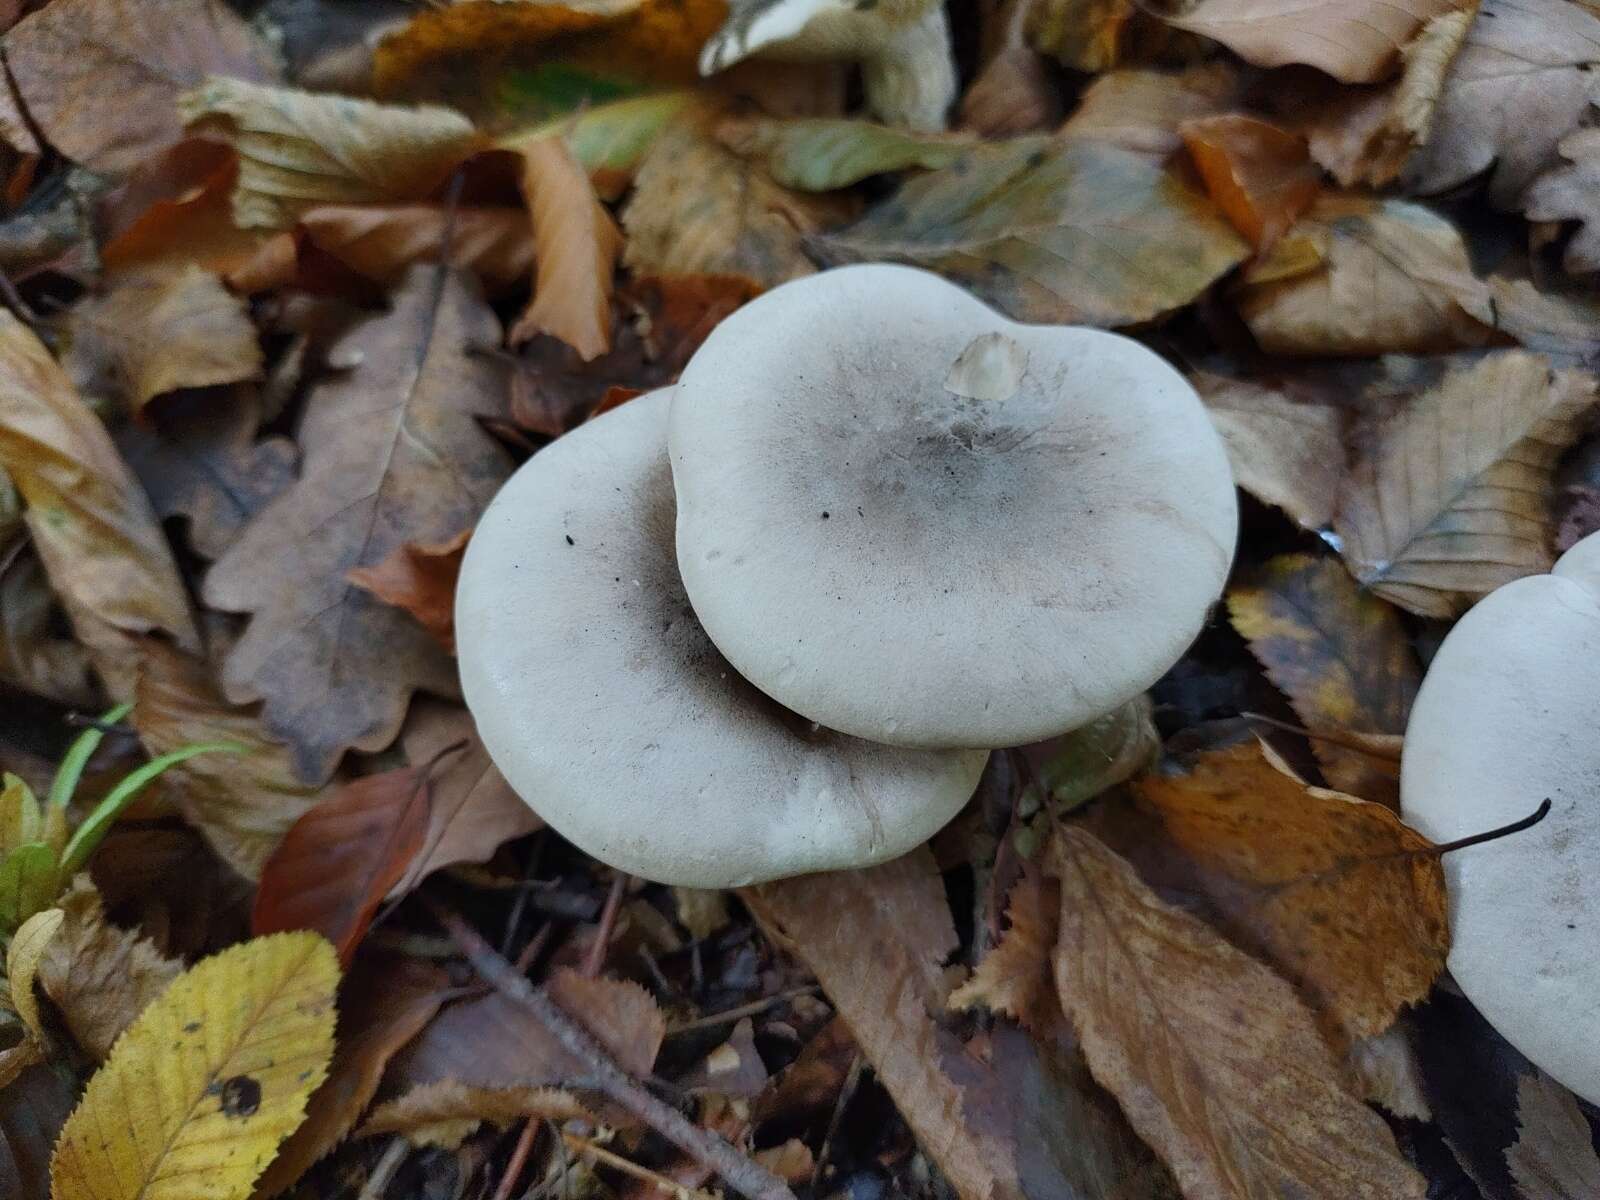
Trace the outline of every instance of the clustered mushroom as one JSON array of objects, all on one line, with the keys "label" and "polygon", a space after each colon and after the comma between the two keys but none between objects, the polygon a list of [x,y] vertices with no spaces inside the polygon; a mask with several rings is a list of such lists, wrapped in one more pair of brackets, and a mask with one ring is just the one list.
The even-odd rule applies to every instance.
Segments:
[{"label": "clustered mushroom", "polygon": [[774,289],[726,319],[697,352],[678,382],[592,420],[535,455],[500,492],[472,536],[457,589],[456,628],[462,686],[486,747],[512,786],[559,832],[599,859],[647,879],[719,888],[887,860],[929,838],[968,802],[991,749],[1039,740],[1083,726],[1138,695],[1183,654],[1221,591],[1231,560],[1238,515],[1227,457],[1198,397],[1174,369],[1134,341],[1097,330],[1015,324],[936,275],[878,263],[830,271]]}]

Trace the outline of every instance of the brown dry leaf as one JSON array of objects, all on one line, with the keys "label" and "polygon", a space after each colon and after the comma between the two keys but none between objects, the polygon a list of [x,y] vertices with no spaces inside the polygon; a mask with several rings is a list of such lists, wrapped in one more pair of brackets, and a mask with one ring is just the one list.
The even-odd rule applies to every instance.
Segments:
[{"label": "brown dry leaf", "polygon": [[50,1193],[49,1165],[52,1148],[63,1124],[77,1101],[77,1089],[67,1075],[52,1064],[29,1065],[18,1077],[0,1086],[0,1194],[18,1200],[41,1200]]},{"label": "brown dry leaf", "polygon": [[1175,36],[1170,28],[1158,21],[1150,10],[1135,0],[1039,0],[1031,6],[1026,22],[1027,40],[1039,50],[1053,56],[1072,69],[1094,74],[1132,62],[1152,61],[1168,49]]},{"label": "brown dry leaf", "polygon": [[283,1145],[257,1184],[255,1195],[264,1200],[286,1190],[349,1134],[376,1093],[389,1059],[426,1026],[450,995],[449,979],[441,969],[414,959],[392,958],[362,959],[345,979],[339,994],[336,1047],[327,1078],[309,1100],[304,1121]]},{"label": "brown dry leaf", "polygon": [[1506,1150],[1507,1165],[1525,1200],[1584,1200],[1600,1195],[1600,1156],[1595,1152],[1590,1124],[1572,1094],[1541,1071],[1522,1075],[1517,1081],[1517,1118],[1520,1129],[1516,1142]]},{"label": "brown dry leaf", "polygon": [[1243,91],[1238,70],[1229,62],[1218,60],[1175,71],[1132,69],[1112,72],[1095,79],[1085,90],[1079,102],[1059,132],[1061,136],[1103,142],[1164,161],[1183,145],[1179,127],[1187,120],[1228,112],[1239,102]]},{"label": "brown dry leaf", "polygon": [[211,387],[260,377],[263,360],[255,329],[243,300],[227,290],[217,276],[197,265],[148,267],[110,276],[105,294],[81,302],[68,311],[63,365],[84,395],[107,397],[126,404],[137,415],[153,398],[178,389]]},{"label": "brown dry leaf", "polygon": [[1600,271],[1600,168],[1600,129],[1586,128],[1572,133],[1559,143],[1558,150],[1567,163],[1553,168],[1535,180],[1525,194],[1523,207],[1527,216],[1536,221],[1576,221],[1580,225],[1565,248],[1563,262],[1569,273],[1584,274]]},{"label": "brown dry leaf", "polygon": [[974,140],[968,135],[909,131],[861,120],[838,118],[818,118],[779,120],[763,117],[722,119],[715,128],[718,139],[741,155],[760,159],[771,178],[782,186],[809,192],[827,192],[851,186],[871,176],[919,168],[938,169],[954,161]]},{"label": "brown dry leaf", "polygon": [[199,641],[185,590],[157,520],[136,480],[118,455],[107,431],[38,338],[8,311],[0,312],[0,467],[10,475],[28,505],[26,516],[35,548],[79,635],[115,694],[131,694],[133,666],[125,635],[161,630],[186,649],[198,651]]},{"label": "brown dry leaf", "polygon": [[770,1075],[754,1041],[754,1025],[749,1017],[739,1019],[725,1041],[710,1050],[695,1067],[675,1078],[675,1083],[686,1090],[701,1094],[752,1099],[763,1094]]},{"label": "brown dry leaf", "polygon": [[1146,776],[1135,784],[1140,809],[1159,825],[1160,839],[1195,869],[1197,885],[1222,912],[1231,933],[1264,952],[1348,1038],[1371,1036],[1388,1027],[1403,1006],[1422,1000],[1443,967],[1448,944],[1443,873],[1428,841],[1405,827],[1388,807],[1305,786],[1276,767],[1253,741],[1201,755],[1186,776]]},{"label": "brown dry leaf", "polygon": [[961,98],[959,126],[985,137],[1011,136],[1044,130],[1060,120],[1061,102],[1043,57],[1026,42],[1025,30],[1032,13],[1043,0],[1005,0],[994,7],[990,18],[999,26],[986,61]]},{"label": "brown dry leaf", "polygon": [[1281,508],[1305,528],[1317,531],[1332,521],[1344,473],[1343,418],[1339,409],[1312,396],[1300,396],[1292,383],[1276,384],[1198,372],[1190,376],[1225,444],[1236,483],[1258,499]]},{"label": "brown dry leaf", "polygon": [[441,204],[388,204],[384,205],[320,205],[301,212],[298,223],[312,243],[362,275],[388,286],[398,281],[415,261],[437,262],[448,244],[451,265],[476,273],[490,294],[508,291],[526,282],[533,270],[534,246],[527,211],[509,207],[457,207],[453,209]]},{"label": "brown dry leaf", "polygon": [[529,209],[536,252],[536,278],[533,299],[509,332],[514,345],[545,332],[571,345],[586,362],[609,350],[612,319],[611,301],[617,257],[622,248],[622,236],[565,141],[557,135],[516,142],[513,147],[522,160],[522,186]]},{"label": "brown dry leaf", "polygon": [[1455,188],[1492,169],[1488,192],[1492,202],[1503,209],[1516,208],[1527,185],[1548,167],[1559,165],[1558,143],[1586,119],[1592,105],[1600,96],[1600,15],[1586,5],[1562,0],[1483,0],[1478,16],[1449,69],[1436,108],[1431,136],[1405,167],[1401,181],[1411,191],[1433,194]]},{"label": "brown dry leaf", "polygon": [[440,763],[434,775],[429,825],[423,846],[405,876],[392,889],[391,896],[407,893],[430,873],[454,864],[484,862],[505,842],[543,828],[543,821],[511,788],[490,759],[478,737],[471,716],[464,707],[425,698],[415,700],[399,741],[410,764],[424,764],[449,746],[465,741],[465,747]]},{"label": "brown dry leaf", "polygon": [[205,578],[206,603],[223,610],[255,614],[224,665],[224,686],[235,701],[263,698],[265,729],[295,745],[297,771],[307,780],[325,780],[347,746],[376,751],[394,739],[414,689],[450,696],[459,686],[448,654],[409,614],[384,604],[348,581],[348,570],[381,563],[405,541],[437,542],[470,527],[511,469],[509,457],[481,428],[476,418],[504,412],[503,374],[479,350],[499,343],[497,323],[467,280],[442,268],[418,266],[393,298],[393,311],[364,320],[332,346],[329,360],[352,367],[313,386],[299,427],[306,458],[297,482],[251,521]]},{"label": "brown dry leaf", "polygon": [[229,139],[239,154],[239,172],[233,197],[234,220],[242,228],[289,229],[302,211],[319,205],[422,200],[445,180],[451,170],[481,146],[481,139],[468,119],[446,108],[385,106],[362,99],[261,86],[236,79],[212,77],[177,101],[188,129]]},{"label": "brown dry leaf", "polygon": [[121,1032],[183,971],[183,963],[164,956],[137,932],[118,928],[106,921],[100,895],[86,876],[80,875],[58,902],[65,916],[62,926],[46,948],[39,967],[39,982],[60,1011],[75,1041],[97,1060],[104,1060]]},{"label": "brown dry leaf", "polygon": [[[1421,681],[1421,670],[1396,611],[1382,600],[1362,591],[1337,559],[1295,554],[1275,557],[1227,591],[1230,618],[1276,686],[1288,696],[1300,720],[1313,732],[1404,734],[1411,704]],[[1312,746],[1332,787],[1398,809],[1398,780],[1395,766],[1373,756],[1313,737]]]},{"label": "brown dry leaf", "polygon": [[1553,562],[1552,470],[1561,452],[1576,439],[1596,401],[1595,378],[1578,370],[1552,371],[1544,357],[1521,351],[1500,351],[1471,364],[1446,366],[1442,377],[1387,416],[1375,416],[1367,426],[1335,524],[1345,559],[1358,580],[1386,599],[1422,616],[1455,617],[1477,598],[1514,579],[1548,571]]},{"label": "brown dry leaf", "polygon": [[201,755],[168,769],[161,781],[166,794],[174,797],[186,820],[200,831],[219,856],[244,878],[254,881],[290,828],[326,791],[298,780],[289,749],[264,737],[253,713],[226,702],[207,664],[153,639],[145,639],[140,648],[140,666],[134,706],[129,719],[152,756],[169,753],[194,742],[225,740],[243,745],[248,751],[237,755]]},{"label": "brown dry leaf", "polygon": [[1345,83],[1371,83],[1390,75],[1401,50],[1427,20],[1455,9],[1460,0],[1325,0],[1321,3],[1308,3],[1304,0],[1197,0],[1178,14],[1165,17],[1174,26],[1213,38],[1255,65],[1275,67],[1298,62],[1313,66]]},{"label": "brown dry leaf", "polygon": [[269,50],[221,0],[170,0],[154,5],[136,0],[56,0],[26,18],[5,35],[6,66],[28,113],[48,140],[69,157],[105,174],[125,174],[182,136],[175,104],[178,95],[208,75],[232,76],[242,80],[267,81],[276,75]]},{"label": "brown dry leaf", "polygon": [[735,153],[694,121],[682,121],[662,131],[639,167],[632,196],[621,216],[626,236],[623,263],[637,274],[662,276],[691,275],[739,276],[765,288],[814,272],[815,266],[801,249],[802,238],[847,213],[839,200],[794,192],[776,184],[758,164]]},{"label": "brown dry leaf", "polygon": [[471,530],[464,530],[443,542],[422,544],[405,541],[385,559],[373,566],[352,568],[346,575],[349,580],[386,603],[406,610],[452,654],[455,649],[453,630],[455,586]]},{"label": "brown dry leaf", "polygon": [[1050,960],[1057,934],[1059,899],[1056,882],[1031,873],[1025,874],[1011,890],[1007,910],[1009,925],[1001,940],[978,964],[971,978],[949,995],[950,1008],[967,1011],[979,1005],[1014,1019],[1034,1033],[1042,1033],[1054,1021],[1057,1004]]},{"label": "brown dry leaf", "polygon": [[1311,203],[1321,188],[1319,169],[1311,163],[1304,139],[1261,119],[1237,113],[1186,120],[1178,131],[1212,199],[1238,230],[1261,252],[1277,240]]},{"label": "brown dry leaf", "polygon": [[790,1138],[779,1145],[755,1152],[752,1156],[753,1160],[790,1184],[804,1184],[810,1181],[816,1169],[814,1157],[808,1146],[797,1138]]},{"label": "brown dry leaf", "polygon": [[940,272],[1020,321],[1118,326],[1141,323],[1189,303],[1248,254],[1247,246],[1205,198],[1145,156],[1100,141],[1033,137],[976,145],[948,168],[914,178],[848,228],[810,238],[808,245],[829,263],[896,260]]},{"label": "brown dry leaf", "polygon": [[1457,227],[1424,207],[1400,201],[1325,193],[1279,243],[1246,270],[1236,293],[1239,310],[1263,349],[1272,354],[1361,356],[1395,352],[1421,353],[1484,345],[1493,340],[1494,310],[1488,286],[1474,275]]},{"label": "brown dry leaf", "polygon": [[1094,1076],[1117,1096],[1133,1125],[1170,1165],[1188,1200],[1267,1199],[1293,1195],[1313,1200],[1422,1198],[1426,1183],[1401,1157],[1383,1120],[1342,1087],[1340,1068],[1291,986],[1196,919],[1162,902],[1117,855],[1082,830],[1063,826],[1050,843],[1048,861],[1061,880],[1060,938],[1055,953],[1055,977],[1063,1008],[1076,1027]]},{"label": "brown dry leaf", "polygon": [[1397,1116],[1420,1121],[1433,1121],[1433,1116],[1425,1094],[1420,1065],[1409,1038],[1406,1019],[1402,1019],[1381,1034],[1355,1040],[1350,1047],[1347,1060],[1360,1092],[1369,1102],[1378,1104]]},{"label": "brown dry leaf", "polygon": [[398,1099],[377,1106],[360,1130],[360,1137],[400,1133],[417,1145],[455,1149],[481,1122],[506,1127],[526,1118],[557,1121],[590,1117],[586,1109],[570,1093],[554,1088],[525,1087],[492,1089],[473,1087],[451,1080],[417,1087]]},{"label": "brown dry leaf", "polygon": [[62,636],[56,597],[36,553],[24,548],[0,566],[0,678],[41,696],[86,709],[99,703],[100,696],[86,648],[70,636]]}]

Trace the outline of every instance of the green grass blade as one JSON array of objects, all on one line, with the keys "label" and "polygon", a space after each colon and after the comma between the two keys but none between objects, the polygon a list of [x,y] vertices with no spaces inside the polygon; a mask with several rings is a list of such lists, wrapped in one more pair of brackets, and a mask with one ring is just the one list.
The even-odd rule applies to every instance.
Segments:
[{"label": "green grass blade", "polygon": [[[49,803],[64,806],[68,803],[80,780],[88,762],[103,739],[105,731],[99,728],[89,728],[75,740],[64,757],[53,780],[48,797]],[[99,720],[100,725],[109,725],[119,721],[131,711],[132,703],[125,703],[108,710]]]}]

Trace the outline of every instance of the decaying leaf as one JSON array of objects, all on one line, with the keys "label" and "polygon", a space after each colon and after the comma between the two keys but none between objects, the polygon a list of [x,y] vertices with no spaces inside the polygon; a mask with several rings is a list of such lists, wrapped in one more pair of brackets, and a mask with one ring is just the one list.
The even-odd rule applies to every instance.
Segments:
[{"label": "decaying leaf", "polygon": [[1196,372],[1190,376],[1225,444],[1237,484],[1258,499],[1281,508],[1306,529],[1322,529],[1332,521],[1344,475],[1343,418],[1340,410],[1312,395],[1300,395],[1293,384],[1225,377],[1207,372]]},{"label": "decaying leaf", "polygon": [[[1421,671],[1396,611],[1382,600],[1363,592],[1337,559],[1283,554],[1228,590],[1227,601],[1230,617],[1275,685],[1287,695],[1301,721],[1313,732],[1403,734],[1412,701],[1421,682]],[[1342,791],[1398,809],[1398,779],[1395,765],[1348,747],[1313,737],[1312,746],[1330,784]]]},{"label": "decaying leaf", "polygon": [[1233,65],[1220,60],[1201,64],[1179,71],[1132,69],[1114,71],[1097,78],[1087,87],[1059,134],[1064,137],[1098,141],[1147,155],[1161,163],[1183,145],[1179,128],[1185,121],[1228,112],[1237,106],[1243,90],[1238,70]]},{"label": "decaying leaf", "polygon": [[510,460],[474,419],[504,411],[504,380],[494,363],[474,351],[498,343],[497,323],[467,282],[442,268],[415,267],[395,297],[392,312],[365,320],[333,346],[330,357],[353,367],[314,386],[299,428],[306,459],[297,483],[254,518],[205,578],[206,602],[221,609],[256,614],[224,665],[224,685],[234,700],[264,699],[263,722],[268,732],[291,741],[302,778],[326,780],[340,754],[350,744],[373,751],[393,741],[414,688],[451,696],[457,689],[454,668],[442,647],[410,616],[348,582],[350,568],[375,566],[406,541],[438,542],[471,525],[510,470]]},{"label": "decaying leaf", "polygon": [[1600,130],[1585,127],[1569,135],[1559,143],[1558,150],[1566,163],[1548,171],[1534,181],[1525,194],[1523,207],[1529,219],[1541,221],[1577,221],[1580,225],[1565,249],[1563,262],[1569,272],[1585,274],[1600,271],[1600,205],[1595,198],[1600,191]]},{"label": "decaying leaf", "polygon": [[1135,784],[1141,810],[1159,823],[1161,838],[1179,851],[1196,870],[1198,884],[1241,939],[1262,950],[1349,1037],[1366,1037],[1387,1029],[1402,1006],[1422,1000],[1443,967],[1448,944],[1443,874],[1427,840],[1407,828],[1384,806],[1304,786],[1272,764],[1254,741],[1202,755],[1182,777],[1146,776]]},{"label": "decaying leaf", "polygon": [[1061,880],[1061,918],[1053,969],[1062,1005],[1077,1030],[1095,1078],[1116,1095],[1135,1128],[1164,1157],[1189,1200],[1232,1200],[1237,1196],[1388,1200],[1423,1197],[1426,1183],[1402,1158],[1381,1118],[1343,1088],[1337,1064],[1292,987],[1199,921],[1161,901],[1118,856],[1082,830],[1063,827],[1052,841],[1047,860]]},{"label": "decaying leaf", "polygon": [[1572,1094],[1544,1073],[1536,1071],[1520,1076],[1517,1085],[1517,1118],[1520,1129],[1517,1140],[1505,1153],[1515,1183],[1526,1200],[1575,1200],[1600,1195],[1600,1155],[1596,1154],[1590,1125]]},{"label": "decaying leaf", "polygon": [[482,1123],[505,1126],[529,1117],[558,1121],[589,1116],[584,1108],[570,1093],[554,1088],[478,1088],[450,1080],[417,1087],[403,1096],[378,1106],[362,1126],[361,1137],[400,1132],[417,1145],[432,1145],[453,1149]]},{"label": "decaying leaf", "polygon": [[362,275],[388,286],[399,281],[414,262],[437,262],[448,245],[451,265],[475,273],[489,292],[502,292],[525,282],[533,272],[534,244],[526,211],[510,207],[448,207],[442,204],[323,204],[299,213],[299,226],[314,244]]},{"label": "decaying leaf", "polygon": [[339,970],[331,947],[316,934],[298,933],[259,938],[232,947],[187,970],[135,1021],[88,1087],[57,1142],[50,1169],[56,1200],[180,1200],[194,1195],[193,1180],[204,1177],[210,1196],[243,1200],[283,1139],[302,1121],[307,1098],[324,1079],[333,1050],[334,996]]},{"label": "decaying leaf", "polygon": [[65,0],[38,8],[5,36],[6,65],[29,115],[47,139],[69,157],[106,174],[126,173],[182,136],[175,102],[180,93],[211,74],[264,82],[275,75],[270,53],[241,18],[220,0],[167,0],[155,6],[137,0]]},{"label": "decaying leaf", "polygon": [[1344,557],[1359,581],[1393,603],[1425,616],[1458,615],[1472,600],[1515,578],[1547,571],[1552,563],[1551,471],[1559,455],[1575,439],[1596,399],[1596,381],[1584,371],[1553,371],[1542,357],[1521,351],[1500,351],[1472,364],[1447,366],[1442,377],[1405,401],[1392,414],[1370,422],[1335,524]]},{"label": "decaying leaf", "polygon": [[1056,940],[1060,904],[1056,882],[1031,873],[1023,876],[1011,891],[1007,911],[1009,926],[999,943],[979,963],[972,977],[949,995],[950,1007],[961,1010],[982,1006],[1013,1019],[1035,1033],[1044,1033],[1056,1016],[1057,1005],[1050,961]]},{"label": "decaying leaf", "polygon": [[67,320],[68,345],[62,363],[84,394],[125,402],[136,413],[157,396],[182,388],[201,388],[258,378],[262,368],[262,356],[256,333],[242,300],[228,291],[214,274],[192,264],[186,266],[156,267],[115,275],[106,293],[74,306]]},{"label": "decaying leaf", "polygon": [[1264,120],[1242,114],[1235,113],[1189,119],[1178,130],[1212,200],[1259,252],[1274,243],[1313,200],[1320,189],[1320,171],[1311,162],[1304,139]]},{"label": "decaying leaf", "polygon": [[382,601],[407,611],[449,651],[454,652],[454,601],[456,580],[471,530],[464,530],[445,541],[431,544],[403,543],[387,558],[373,566],[352,568],[346,577]]},{"label": "decaying leaf", "polygon": [[925,267],[947,275],[1018,320],[1116,326],[1145,321],[1189,302],[1246,255],[1246,245],[1205,199],[1145,156],[1095,141],[1035,137],[975,146],[949,167],[909,180],[896,194],[847,228],[812,238],[810,244],[830,263],[888,259]]},{"label": "decaying leaf", "polygon": [[366,100],[261,86],[236,79],[212,77],[177,101],[188,129],[228,138],[239,152],[239,172],[233,199],[234,220],[242,227],[290,228],[301,211],[318,205],[422,200],[445,180],[451,170],[481,145],[473,124],[459,114],[439,107],[410,108],[380,105]]},{"label": "decaying leaf", "polygon": [[822,118],[780,121],[762,118],[724,120],[717,128],[717,137],[741,155],[760,158],[772,179],[782,186],[817,193],[846,187],[872,175],[915,168],[936,169],[948,165],[973,144],[972,139],[955,135],[923,134],[857,120]]}]

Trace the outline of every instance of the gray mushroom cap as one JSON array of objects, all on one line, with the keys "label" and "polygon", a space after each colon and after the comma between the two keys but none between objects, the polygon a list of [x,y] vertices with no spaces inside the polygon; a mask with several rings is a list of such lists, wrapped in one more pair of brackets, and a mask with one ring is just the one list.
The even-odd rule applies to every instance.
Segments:
[{"label": "gray mushroom cap", "polygon": [[781,703],[828,727],[881,742],[924,747],[996,747],[1039,741],[1085,724],[1141,693],[1178,659],[1200,630],[1227,577],[1238,524],[1235,491],[1224,447],[1196,393],[1172,367],[1133,340],[1098,330],[1016,324],[936,275],[877,263],[834,270],[778,287],[723,320],[687,366],[673,401],[670,442],[678,502],[677,555],[689,596],[711,639],[740,672]]},{"label": "gray mushroom cap", "polygon": [[648,879],[701,887],[729,887],[806,872],[866,865],[902,854],[942,827],[970,798],[988,753],[920,752],[875,745],[828,731],[784,710],[739,676],[705,636],[685,596],[673,554],[674,498],[665,448],[669,393],[659,390],[607,413],[542,449],[503,488],[478,524],[463,562],[456,600],[456,633],[462,686],[485,746],[514,789],[561,834],[600,860]]},{"label": "gray mushroom cap", "polygon": [[1432,662],[1409,719],[1404,745],[1401,782],[1404,817],[1435,842],[1449,841],[1512,823],[1550,798],[1551,812],[1527,831],[1450,853],[1444,860],[1451,907],[1452,944],[1448,964],[1459,986],[1503,1036],[1545,1071],[1591,1102],[1600,1103],[1600,768],[1600,534],[1593,534],[1570,549],[1549,574],[1524,578],[1499,588],[1474,606],[1449,633]]}]

